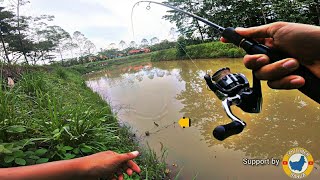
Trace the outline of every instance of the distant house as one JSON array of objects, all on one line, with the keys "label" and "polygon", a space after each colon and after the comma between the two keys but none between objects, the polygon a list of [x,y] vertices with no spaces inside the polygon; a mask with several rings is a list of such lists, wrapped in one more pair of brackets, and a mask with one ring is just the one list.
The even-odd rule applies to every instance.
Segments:
[{"label": "distant house", "polygon": [[144,53],[150,53],[152,51],[148,48],[144,48],[143,51],[144,49]]},{"label": "distant house", "polygon": [[136,54],[147,53],[151,52],[152,51],[148,48],[145,48],[141,49],[137,49],[131,50],[127,53],[130,55]]},{"label": "distant house", "polygon": [[142,53],[140,50],[141,49],[133,49],[135,50],[131,50],[128,52],[129,54],[130,55]]}]

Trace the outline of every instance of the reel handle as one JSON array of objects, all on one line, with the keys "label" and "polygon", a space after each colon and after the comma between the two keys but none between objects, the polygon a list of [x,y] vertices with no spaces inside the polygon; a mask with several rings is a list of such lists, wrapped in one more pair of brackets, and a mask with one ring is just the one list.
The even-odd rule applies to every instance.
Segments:
[{"label": "reel handle", "polygon": [[[223,31],[222,36],[228,40],[230,42],[242,48],[249,54],[263,54],[267,55],[272,63],[289,57],[289,56],[277,51],[272,50],[268,47],[257,42],[251,39],[245,38],[240,35],[236,32],[234,28],[228,27],[230,28],[227,28]],[[320,83],[320,78],[316,77],[311,71],[304,66],[301,65],[297,70],[290,74],[298,75],[304,78],[305,80],[305,84],[303,87],[299,88],[299,92],[300,91],[315,101],[319,103],[320,103],[320,95],[319,91]]]},{"label": "reel handle", "polygon": [[232,121],[231,123],[224,125],[218,126],[215,128],[213,132],[213,136],[218,140],[222,141],[231,136],[234,135],[238,134],[242,132],[245,126],[239,122],[237,121]]},{"label": "reel handle", "polygon": [[224,125],[219,126],[215,128],[213,132],[213,136],[218,140],[222,141],[231,136],[234,135],[238,134],[242,132],[246,125],[246,123],[233,114],[230,107],[231,106],[234,104],[237,104],[241,99],[239,95],[236,96],[231,98],[230,97],[226,99],[222,102],[222,105],[227,115],[232,121],[231,123]]}]

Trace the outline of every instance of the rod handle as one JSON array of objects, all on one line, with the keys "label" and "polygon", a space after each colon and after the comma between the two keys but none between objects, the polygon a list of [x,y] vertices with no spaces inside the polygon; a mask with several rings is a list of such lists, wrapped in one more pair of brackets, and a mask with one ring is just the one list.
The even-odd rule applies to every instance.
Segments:
[{"label": "rod handle", "polygon": [[[223,31],[222,36],[229,42],[234,44],[242,48],[246,51],[247,54],[263,54],[267,55],[270,59],[271,63],[284,59],[289,57],[290,56],[284,54],[284,53],[278,51],[272,50],[268,47],[257,42],[251,39],[245,38],[240,35],[236,32],[234,28],[230,27],[228,28],[227,28]],[[317,102],[320,103],[320,78],[316,77],[311,71],[301,64],[300,67],[292,73],[289,75],[298,75],[304,78],[305,80],[305,84],[303,87],[299,88],[299,92],[300,91],[307,96]]]}]

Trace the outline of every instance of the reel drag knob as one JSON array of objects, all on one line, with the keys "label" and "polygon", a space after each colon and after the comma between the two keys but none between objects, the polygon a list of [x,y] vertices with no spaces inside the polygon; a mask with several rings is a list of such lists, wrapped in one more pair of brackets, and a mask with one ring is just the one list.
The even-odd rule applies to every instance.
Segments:
[{"label": "reel drag knob", "polygon": [[218,126],[214,129],[213,134],[214,137],[218,140],[222,141],[231,136],[234,135],[238,134],[242,132],[245,126],[241,123],[237,121],[232,121],[231,123],[224,125]]}]

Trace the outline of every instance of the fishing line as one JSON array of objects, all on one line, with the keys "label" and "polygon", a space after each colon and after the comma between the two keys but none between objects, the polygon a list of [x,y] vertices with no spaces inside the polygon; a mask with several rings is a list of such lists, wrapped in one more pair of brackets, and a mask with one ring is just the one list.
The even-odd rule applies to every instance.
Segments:
[{"label": "fishing line", "polygon": [[[153,134],[156,134],[172,126],[175,126],[176,122],[174,122],[167,125],[163,126],[155,131],[153,131],[153,130],[159,127],[155,127],[149,130],[144,133],[143,133],[138,137],[136,138],[140,140],[140,141],[145,139],[147,137]],[[186,56],[190,59],[193,64],[199,71],[201,70],[196,64],[189,54],[188,53],[186,49],[186,48],[183,47],[182,44],[177,41],[178,46],[185,52]],[[132,6],[131,17],[131,22],[133,38],[135,38],[134,24],[133,19],[133,15],[134,9],[135,7],[140,5],[139,1],[138,3],[134,4],[133,8]],[[151,2],[148,2],[148,5],[146,6],[146,10],[150,11],[151,9]],[[161,20],[160,23],[161,24],[162,24]]]},{"label": "fishing line", "polygon": [[147,137],[153,134],[156,134],[172,126],[176,127],[174,126],[178,123],[174,122],[173,123],[165,125],[166,126],[163,126],[157,130],[152,132],[149,132],[156,128],[157,127],[150,129],[152,130],[147,131],[139,136],[137,139],[141,141],[145,139]]},{"label": "fishing line", "polygon": [[187,52],[185,48],[177,41],[177,43],[180,47],[186,54],[188,57],[192,62],[199,71],[200,69],[195,63],[191,57]]},{"label": "fishing line", "polygon": [[[176,43],[178,44],[181,49],[185,52],[187,56],[198,70],[200,70],[200,69],[196,64],[189,54],[187,52],[185,48],[177,41]],[[131,22],[133,37],[134,39],[135,35],[134,29],[133,16],[134,8],[140,4],[140,2],[136,3],[132,8],[131,17]],[[146,6],[146,10],[151,10],[151,2],[148,2],[150,3]],[[160,22],[162,25],[161,21]]]}]

